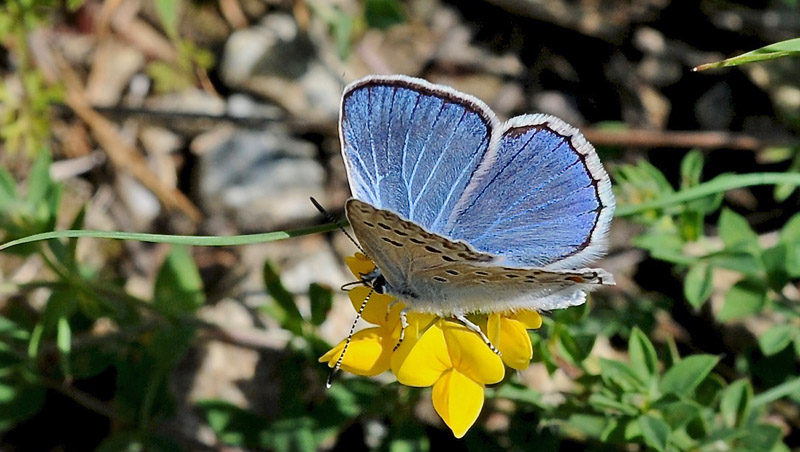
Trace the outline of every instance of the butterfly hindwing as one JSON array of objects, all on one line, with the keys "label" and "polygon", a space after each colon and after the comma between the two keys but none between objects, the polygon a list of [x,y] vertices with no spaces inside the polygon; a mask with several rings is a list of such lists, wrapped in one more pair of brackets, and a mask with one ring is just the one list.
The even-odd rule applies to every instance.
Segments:
[{"label": "butterfly hindwing", "polygon": [[448,225],[444,228],[443,235],[468,242],[478,250],[505,257],[516,266],[541,266],[560,269],[577,267],[605,252],[605,239],[614,207],[614,201],[608,176],[603,169],[593,148],[578,131],[557,118],[546,115],[525,115],[513,119],[504,124],[496,152],[489,152],[449,218]]},{"label": "butterfly hindwing", "polygon": [[483,311],[506,311],[518,309],[550,310],[582,303],[585,296],[583,292],[605,284],[614,284],[611,275],[600,269],[587,269],[571,271],[557,271],[538,268],[519,268],[502,266],[498,257],[476,251],[465,243],[450,240],[403,219],[393,212],[375,208],[367,203],[351,198],[346,205],[346,212],[355,234],[365,251],[380,270],[387,282],[387,288],[390,293],[399,297],[413,310],[449,315]]}]

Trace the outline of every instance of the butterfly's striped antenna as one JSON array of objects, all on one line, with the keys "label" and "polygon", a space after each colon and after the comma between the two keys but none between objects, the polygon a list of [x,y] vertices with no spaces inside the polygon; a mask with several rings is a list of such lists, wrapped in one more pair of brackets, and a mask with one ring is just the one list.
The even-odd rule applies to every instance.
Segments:
[{"label": "butterfly's striped antenna", "polygon": [[340,368],[347,350],[354,334],[358,322],[361,317],[368,302],[375,290],[370,290],[360,306],[355,319],[351,326],[350,331],[347,337],[341,353],[334,366],[326,382],[326,387],[330,389],[334,377]]},{"label": "butterfly's striped antenna", "polygon": [[310,196],[310,200],[317,210],[326,217],[327,221],[334,223],[355,246],[359,249],[362,254],[366,255],[366,253],[356,240],[347,232],[344,226],[340,220],[338,220],[331,214],[314,198]]}]

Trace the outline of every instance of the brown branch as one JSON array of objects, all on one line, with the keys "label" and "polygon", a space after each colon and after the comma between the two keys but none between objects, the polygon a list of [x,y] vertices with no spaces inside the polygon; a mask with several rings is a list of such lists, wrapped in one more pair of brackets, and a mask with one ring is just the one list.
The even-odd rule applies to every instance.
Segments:
[{"label": "brown branch", "polygon": [[581,130],[586,139],[596,146],[617,146],[650,148],[657,147],[692,148],[714,149],[721,148],[755,151],[774,146],[785,146],[798,143],[785,140],[763,141],[749,135],[715,131],[667,131],[635,129],[612,131],[588,127]]},{"label": "brown branch", "polygon": [[60,71],[66,88],[66,104],[88,125],[97,141],[105,150],[114,166],[121,171],[128,171],[157,197],[167,209],[178,209],[194,222],[201,220],[201,213],[185,195],[176,189],[165,186],[149,169],[145,160],[137,151],[134,146],[127,144],[112,123],[92,108],[84,94],[84,87],[78,76],[63,58],[56,53],[52,53]]}]

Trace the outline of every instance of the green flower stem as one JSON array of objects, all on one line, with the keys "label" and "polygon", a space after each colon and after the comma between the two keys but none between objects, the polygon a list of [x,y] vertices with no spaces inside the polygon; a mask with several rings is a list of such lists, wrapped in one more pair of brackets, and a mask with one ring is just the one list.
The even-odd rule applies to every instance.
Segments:
[{"label": "green flower stem", "polygon": [[768,404],[782,398],[800,391],[800,375],[792,380],[789,380],[762,393],[752,398],[752,406],[756,407]]},{"label": "green flower stem", "polygon": [[199,246],[235,246],[269,242],[307,235],[332,231],[339,227],[335,224],[331,223],[313,227],[295,230],[221,237],[217,236],[191,236],[125,232],[117,231],[73,230],[52,231],[33,235],[14,240],[4,244],[0,245],[0,251],[16,246],[37,241],[64,238],[78,238],[87,237],[122,240],[134,240],[155,243],[166,243]]},{"label": "green flower stem", "polygon": [[702,184],[668,195],[662,196],[657,199],[639,204],[617,206],[615,217],[629,217],[650,210],[663,208],[677,205],[718,193],[738,188],[761,185],[771,185],[788,184],[800,186],[800,173],[754,173],[739,175],[722,175]]}]

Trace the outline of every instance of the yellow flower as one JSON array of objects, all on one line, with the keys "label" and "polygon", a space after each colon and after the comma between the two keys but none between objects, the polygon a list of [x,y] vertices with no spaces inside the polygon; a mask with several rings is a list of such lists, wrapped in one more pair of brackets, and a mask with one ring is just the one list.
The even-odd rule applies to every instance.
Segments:
[{"label": "yellow flower", "polygon": [[[432,399],[435,409],[457,438],[462,438],[477,419],[483,406],[485,385],[501,382],[505,374],[503,363],[514,369],[526,369],[532,357],[532,348],[527,329],[540,328],[542,320],[536,311],[522,311],[511,314],[493,314],[483,318],[484,330],[491,341],[502,353],[502,359],[489,348],[480,335],[455,320],[439,318],[430,314],[408,313],[404,339],[396,349],[401,334],[400,313],[405,307],[391,296],[375,293],[370,287],[360,286],[350,290],[349,297],[356,311],[371,291],[370,299],[362,313],[363,319],[376,326],[355,333],[341,365],[344,370],[361,376],[373,376],[391,368],[400,383],[409,386],[422,387],[433,386]],[[375,270],[374,264],[363,254],[359,253],[345,261],[355,276],[360,279]],[[318,359],[333,367],[343,351],[346,339]]]},{"label": "yellow flower", "polygon": [[[390,296],[373,292],[362,314],[364,320],[377,326],[356,332],[352,337],[348,350],[341,363],[341,368],[356,375],[369,376],[377,375],[389,369],[392,351],[398,340],[395,336],[395,330],[399,330],[400,322],[399,313],[403,308],[403,303],[397,303],[390,308],[389,307],[394,298]],[[358,286],[349,291],[349,298],[357,312],[365,298],[373,290],[365,286]],[[319,362],[327,362],[331,369],[339,358],[344,348],[346,338],[320,358]]]},{"label": "yellow flower", "polygon": [[480,336],[460,323],[444,319],[438,319],[426,331],[411,331],[411,324],[406,332],[406,339],[392,356],[392,369],[400,383],[409,386],[424,387],[433,385],[432,398],[434,407],[457,438],[461,438],[473,424],[480,413],[484,400],[484,385],[496,383],[503,379],[505,371],[502,361],[484,342]]},{"label": "yellow flower", "polygon": [[503,361],[508,367],[518,370],[523,370],[527,368],[532,358],[532,344],[527,329],[538,329],[542,323],[542,319],[537,311],[519,311],[512,314],[502,314],[494,313],[489,316],[487,323],[487,336],[495,347],[501,352]]}]

